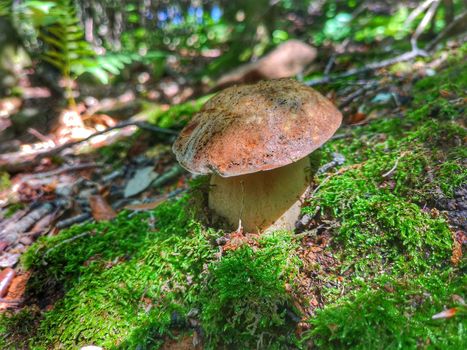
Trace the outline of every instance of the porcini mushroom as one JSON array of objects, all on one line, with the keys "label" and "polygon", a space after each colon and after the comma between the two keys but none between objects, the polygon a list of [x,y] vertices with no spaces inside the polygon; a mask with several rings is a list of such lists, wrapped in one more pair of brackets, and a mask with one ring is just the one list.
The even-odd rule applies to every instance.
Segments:
[{"label": "porcini mushroom", "polygon": [[209,207],[220,216],[224,217],[233,225],[238,225],[240,219],[244,229],[249,232],[268,229],[292,229],[300,211],[301,200],[305,194],[310,182],[310,165],[308,156],[330,138],[341,124],[342,115],[330,101],[311,88],[290,79],[260,81],[258,84],[229,87],[211,98],[181,132],[173,147],[173,151],[181,165],[192,173],[199,174],[211,174],[209,198]]}]

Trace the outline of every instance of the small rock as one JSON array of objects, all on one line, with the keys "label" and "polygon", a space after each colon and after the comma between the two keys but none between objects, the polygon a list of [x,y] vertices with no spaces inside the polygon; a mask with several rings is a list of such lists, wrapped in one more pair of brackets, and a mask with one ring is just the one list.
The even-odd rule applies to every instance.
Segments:
[{"label": "small rock", "polygon": [[7,267],[12,267],[18,262],[20,255],[21,254],[17,254],[5,252],[1,255],[0,256],[0,267],[6,268]]}]

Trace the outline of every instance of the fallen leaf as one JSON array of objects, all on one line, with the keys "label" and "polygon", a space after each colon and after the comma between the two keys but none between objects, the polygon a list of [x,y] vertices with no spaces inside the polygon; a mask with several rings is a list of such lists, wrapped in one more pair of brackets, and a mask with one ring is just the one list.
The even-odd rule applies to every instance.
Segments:
[{"label": "fallen leaf", "polygon": [[4,252],[0,257],[0,267],[4,268],[8,267],[12,267],[18,262],[20,255],[21,254]]},{"label": "fallen leaf", "polygon": [[31,273],[27,272],[17,276],[13,279],[8,292],[7,297],[11,299],[18,299],[22,298],[26,289],[26,286],[28,281],[30,277],[30,274]]},{"label": "fallen leaf", "polygon": [[355,124],[360,122],[366,119],[367,115],[364,113],[358,112],[350,116],[349,120],[349,124]]},{"label": "fallen leaf", "polygon": [[116,213],[103,197],[99,195],[93,195],[89,197],[89,202],[93,218],[97,221],[111,220],[116,217]]},{"label": "fallen leaf", "polygon": [[21,301],[25,291],[27,283],[30,277],[30,273],[24,273],[24,274],[16,276],[11,283],[10,288],[9,286],[8,292],[4,299],[6,302],[0,304],[0,310],[6,309],[13,306]]},{"label": "fallen leaf", "polygon": [[434,315],[432,317],[433,320],[438,319],[445,319],[450,318],[456,315],[457,311],[457,308],[450,308]]},{"label": "fallen leaf", "polygon": [[0,297],[4,297],[7,293],[10,285],[15,275],[15,271],[11,268],[7,267],[9,268],[5,268],[1,273],[0,271]]},{"label": "fallen leaf", "polygon": [[124,197],[127,198],[137,194],[143,191],[150,186],[150,184],[160,175],[155,172],[153,166],[149,166],[137,169],[133,176],[128,182],[124,190]]}]

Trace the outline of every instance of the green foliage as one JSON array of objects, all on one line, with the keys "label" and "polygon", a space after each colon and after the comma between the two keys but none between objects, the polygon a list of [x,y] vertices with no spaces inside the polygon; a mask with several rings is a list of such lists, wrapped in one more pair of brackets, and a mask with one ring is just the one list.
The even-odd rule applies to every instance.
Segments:
[{"label": "green foliage", "polygon": [[200,304],[202,309],[201,320],[208,340],[209,348],[218,348],[222,346],[229,346],[235,348],[284,348],[291,342],[292,332],[291,325],[287,323],[286,309],[291,308],[289,295],[285,290],[285,284],[292,281],[298,270],[299,262],[293,251],[298,247],[288,232],[276,232],[265,236],[259,241],[260,247],[255,249],[245,245],[223,257],[220,261],[211,264],[205,286],[200,299]]},{"label": "green foliage", "polygon": [[40,316],[40,312],[37,308],[26,307],[17,312],[3,311],[0,315],[0,333],[3,337],[0,337],[0,348],[5,349],[24,349],[28,348],[28,341],[31,335],[36,331],[37,325],[37,321]]},{"label": "green foliage", "polygon": [[[310,321],[315,328],[302,338],[304,343],[310,339],[318,348],[331,349],[426,349],[464,349],[467,345],[464,332],[466,308],[451,298],[455,295],[465,295],[467,279],[458,272],[446,271],[440,275],[434,274],[406,280],[397,280],[387,277],[382,277],[375,288],[366,287],[342,299],[338,303],[318,311],[316,317]],[[456,316],[451,319],[430,320],[432,316],[442,311],[446,307],[457,307],[459,311]]]},{"label": "green foliage", "polygon": [[10,187],[11,185],[10,177],[8,173],[0,171],[0,192]]}]

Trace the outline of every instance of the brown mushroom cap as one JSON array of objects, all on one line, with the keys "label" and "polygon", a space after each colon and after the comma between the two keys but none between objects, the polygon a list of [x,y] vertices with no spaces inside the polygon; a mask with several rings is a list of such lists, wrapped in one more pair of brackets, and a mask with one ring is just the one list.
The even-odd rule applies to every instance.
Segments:
[{"label": "brown mushroom cap", "polygon": [[311,88],[290,79],[260,81],[258,84],[229,87],[210,99],[181,132],[173,147],[174,152],[180,164],[192,173],[201,174],[215,173],[224,177],[237,176],[281,167],[303,158],[318,148],[333,135],[342,122],[342,115],[330,101]]}]

